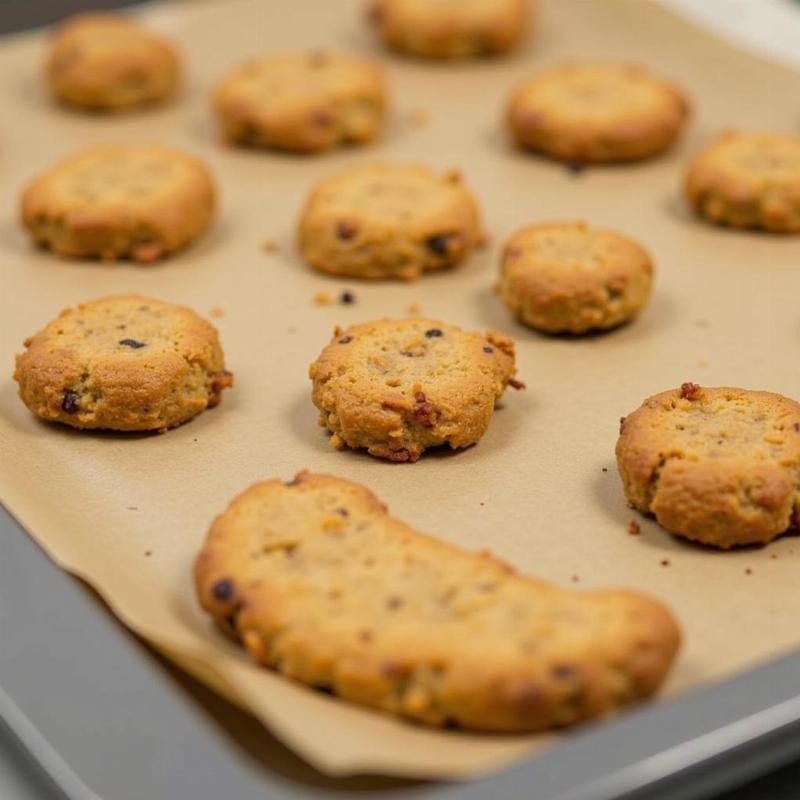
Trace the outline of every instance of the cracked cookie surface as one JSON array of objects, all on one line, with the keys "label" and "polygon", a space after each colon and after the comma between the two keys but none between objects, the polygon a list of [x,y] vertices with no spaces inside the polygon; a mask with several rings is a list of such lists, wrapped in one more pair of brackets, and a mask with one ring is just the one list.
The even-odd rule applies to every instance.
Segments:
[{"label": "cracked cookie surface", "polygon": [[188,308],[134,295],[120,295],[103,298],[62,311],[59,317],[25,342],[26,351],[17,356],[15,376],[22,401],[36,416],[78,428],[129,431],[163,430],[181,424],[207,408],[218,404],[223,390],[232,384],[232,374],[225,370],[223,353],[215,327]]},{"label": "cracked cookie surface", "polygon": [[331,274],[370,279],[414,279],[424,272],[450,268],[462,262],[482,239],[477,205],[457,173],[439,174],[423,166],[384,164],[360,165],[322,181],[311,193],[299,220],[298,243],[301,254],[312,268]]},{"label": "cracked cookie surface", "polygon": [[242,494],[214,522],[195,566],[195,586],[202,607],[260,662],[294,679],[350,700],[434,726],[452,725],[483,731],[530,731],[571,724],[623,707],[655,692],[678,650],[680,634],[672,615],[662,605],[643,595],[624,590],[568,591],[519,573],[487,553],[470,553],[416,531],[388,515],[385,506],[365,487],[333,477],[302,472],[288,485],[276,480],[256,484]]},{"label": "cracked cookie surface", "polygon": [[375,138],[382,126],[386,103],[386,92],[382,69],[376,62],[354,56],[319,51],[275,56],[251,62],[236,70],[217,87],[214,101],[223,136],[227,141],[253,146],[311,153],[329,149],[339,145],[365,143]]},{"label": "cracked cookie surface", "polygon": [[584,223],[542,223],[526,227],[511,237],[504,249],[501,266],[500,294],[505,304],[519,320],[536,329],[552,333],[584,333],[591,330],[612,328],[634,317],[649,299],[654,265],[647,251],[634,241],[613,231],[591,228]]},{"label": "cracked cookie surface", "polygon": [[485,433],[493,415],[495,403],[510,382],[517,387],[513,341],[492,330],[485,335],[427,319],[394,320],[382,320],[335,331],[333,339],[308,370],[313,383],[312,400],[320,411],[320,424],[332,431],[332,446],[367,450],[371,455],[399,462],[416,461],[425,449],[445,445],[457,450],[475,444]]},{"label": "cracked cookie surface", "polygon": [[130,259],[141,264],[147,264],[183,247],[200,235],[208,226],[214,211],[215,191],[210,175],[201,161],[178,151],[155,145],[105,145],[90,148],[56,164],[30,183],[21,197],[21,219],[34,241],[60,255],[79,258],[99,258],[107,261]]},{"label": "cracked cookie surface", "polygon": [[800,233],[800,137],[786,134],[759,132],[727,131],[720,135],[698,154],[690,164],[685,181],[685,190],[689,204],[701,215],[713,223],[738,228],[761,229],[778,233]]},{"label": "cracked cookie surface", "polygon": [[639,409],[624,419],[616,448],[617,462],[626,497],[636,509],[653,514],[661,525],[673,533],[709,545],[724,548],[745,544],[766,543],[788,530],[795,523],[800,501],[800,404],[779,394],[733,388],[705,388],[687,382],[680,389],[664,392],[647,399]]}]

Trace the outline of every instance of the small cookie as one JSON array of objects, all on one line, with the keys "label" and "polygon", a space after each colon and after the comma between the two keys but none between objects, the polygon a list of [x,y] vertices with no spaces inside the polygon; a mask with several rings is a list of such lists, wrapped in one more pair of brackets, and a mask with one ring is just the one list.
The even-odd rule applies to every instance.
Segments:
[{"label": "small cookie", "polygon": [[224,369],[224,360],[216,329],[191,309],[131,294],[103,298],[62,311],[59,317],[34,336],[25,341],[26,351],[17,356],[15,375],[21,399],[34,414],[46,420],[60,422],[77,428],[128,431],[164,430],[178,425],[220,402],[222,390],[232,385],[232,374]]},{"label": "small cookie", "polygon": [[299,681],[347,699],[434,726],[452,725],[482,731],[530,731],[572,724],[630,704],[653,693],[663,680],[679,648],[680,632],[669,610],[646,596],[626,590],[569,591],[518,573],[486,552],[473,554],[418,532],[387,514],[386,507],[365,487],[338,478],[301,472],[288,486],[277,480],[256,484],[234,500],[214,522],[195,566],[195,586],[201,605],[227,633],[234,635],[259,662]]},{"label": "small cookie", "polygon": [[589,228],[584,222],[531,225],[517,232],[506,245],[502,257],[500,291],[503,301],[516,317],[533,328],[550,333],[580,333],[611,328],[631,319],[646,304],[651,288],[653,265],[650,256],[639,244],[613,231]]},{"label": "small cookie", "polygon": [[215,95],[215,106],[223,137],[228,141],[252,146],[310,153],[329,149],[339,145],[365,143],[375,138],[383,122],[386,103],[386,93],[382,69],[375,62],[349,55],[315,52],[270,57],[249,63],[235,71],[218,86]]},{"label": "small cookie", "polygon": [[370,18],[386,45],[411,55],[445,59],[492,55],[508,51],[518,43],[527,27],[530,0],[429,0],[374,0],[369,9]]},{"label": "small cookie", "polygon": [[210,175],[201,161],[178,151],[155,145],[108,145],[92,147],[56,164],[33,181],[24,191],[21,201],[21,220],[35,241],[61,255],[71,257],[98,257],[107,261],[129,258],[144,265],[184,246],[207,228],[215,206],[215,191]]},{"label": "small cookie", "polygon": [[127,109],[159,102],[175,93],[179,76],[179,62],[174,45],[125,16],[110,14],[86,14],[73,17],[57,28],[52,40],[46,62],[45,74],[51,92],[60,102],[80,108],[102,111]]},{"label": "small cookie", "polygon": [[513,137],[518,144],[560,160],[577,163],[627,162],[647,158],[667,149],[680,135],[688,114],[688,104],[682,93],[671,84],[635,65],[607,63],[573,63],[546,70],[521,86],[512,98],[508,112],[508,123]]},{"label": "small cookie", "polygon": [[485,335],[427,319],[417,319],[383,320],[335,330],[332,341],[311,366],[309,374],[313,382],[312,400],[320,411],[320,424],[332,431],[331,444],[335,447],[365,448],[371,455],[397,462],[416,462],[425,449],[445,445],[457,450],[475,444],[485,434],[493,414],[495,403],[509,383],[517,388],[523,385],[512,379],[516,372],[513,341],[492,330]]},{"label": "small cookie", "polygon": [[307,201],[299,222],[298,245],[301,253],[312,268],[323,272],[357,278],[378,279],[395,278],[414,280],[424,271],[438,270],[458,265],[482,239],[477,204],[456,173],[440,175],[423,166],[383,164],[370,164],[351,168],[318,184]]},{"label": "small cookie", "polygon": [[700,214],[713,223],[739,228],[761,229],[773,232],[800,232],[800,137],[786,134],[727,131],[719,136],[695,157],[688,170],[685,183],[686,195],[691,206]]},{"label": "small cookie", "polygon": [[703,388],[687,382],[680,389],[664,392],[647,399],[639,409],[623,419],[616,449],[617,461],[626,497],[636,509],[654,514],[659,523],[674,534],[720,548],[768,542],[794,525],[800,505],[800,404],[778,394],[734,388]]}]

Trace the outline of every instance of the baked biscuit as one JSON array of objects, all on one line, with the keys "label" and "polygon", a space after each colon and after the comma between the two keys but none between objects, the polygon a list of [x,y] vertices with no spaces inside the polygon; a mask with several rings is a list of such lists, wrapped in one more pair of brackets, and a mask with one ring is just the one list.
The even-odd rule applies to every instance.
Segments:
[{"label": "baked biscuit", "polygon": [[368,6],[370,17],[385,44],[407,54],[432,58],[459,58],[498,54],[509,50],[517,44],[527,27],[529,0],[426,0],[376,0]]},{"label": "baked biscuit", "polygon": [[751,228],[777,232],[800,232],[800,137],[786,134],[755,132],[727,131],[718,137],[695,157],[688,170],[685,183],[686,195],[691,206],[704,217],[714,223],[739,228]]},{"label": "baked biscuit", "polygon": [[174,45],[125,16],[110,14],[86,14],[73,17],[58,27],[53,35],[46,61],[45,74],[50,91],[59,101],[78,108],[105,111],[128,109],[161,101],[174,94],[179,80],[179,62]]},{"label": "baked biscuit", "polygon": [[532,225],[517,232],[506,245],[502,256],[500,291],[503,301],[516,317],[533,328],[550,333],[580,333],[611,328],[631,319],[645,304],[650,294],[653,266],[649,254],[637,243],[613,231],[590,228],[583,222]]},{"label": "baked biscuit", "polygon": [[239,496],[213,524],[195,566],[195,586],[202,606],[227,632],[238,638],[258,661],[294,679],[350,700],[434,726],[454,725],[473,730],[519,732],[568,725],[603,714],[652,694],[663,680],[679,646],[680,632],[668,609],[644,595],[622,590],[568,591],[520,574],[488,553],[470,553],[416,531],[388,515],[385,506],[365,487],[338,478],[301,472],[288,486],[276,480],[256,484]]},{"label": "baked biscuit", "polygon": [[253,146],[311,153],[329,149],[339,145],[365,143],[375,138],[383,122],[386,103],[386,93],[382,69],[375,62],[349,55],[318,52],[274,56],[251,62],[238,69],[219,85],[215,94],[215,106],[223,137],[228,141]]},{"label": "baked biscuit", "polygon": [[664,392],[647,399],[639,409],[624,419],[616,449],[618,467],[626,497],[635,508],[653,514],[663,527],[680,536],[720,548],[768,542],[794,525],[800,501],[800,404],[781,395],[735,388],[703,388],[687,382],[680,389]]},{"label": "baked biscuit", "polygon": [[144,265],[184,246],[207,228],[215,206],[215,191],[210,175],[201,161],[178,151],[155,145],[108,145],[92,147],[56,164],[33,181],[24,191],[21,201],[21,220],[35,241],[61,255],[71,257],[98,257],[107,261],[129,258]]},{"label": "baked biscuit", "polygon": [[372,279],[415,279],[423,272],[453,267],[463,261],[482,237],[477,206],[471,194],[463,185],[457,172],[441,176],[426,167],[383,163],[353,167],[318,184],[307,201],[299,222],[298,243],[301,254],[314,269],[336,275]]},{"label": "baked biscuit", "polygon": [[17,357],[15,376],[22,401],[36,416],[78,428],[135,431],[164,430],[180,424],[220,402],[221,392],[232,384],[232,374],[224,369],[224,360],[216,329],[189,308],[131,294],[103,298],[62,311],[59,317],[25,342],[26,351]]},{"label": "baked biscuit", "polygon": [[496,400],[503,394],[507,384],[523,386],[512,378],[516,373],[513,341],[492,330],[485,335],[432,320],[418,319],[383,320],[335,330],[332,341],[310,367],[310,377],[313,382],[312,400],[320,411],[320,425],[329,428],[333,447],[365,448],[371,455],[399,462],[416,461],[427,448],[448,445],[455,450],[475,444],[485,434],[492,417]]},{"label": "baked biscuit", "polygon": [[545,70],[521,86],[513,96],[508,111],[508,123],[512,136],[519,145],[563,161],[578,163],[626,162],[647,158],[665,150],[678,138],[688,114],[688,105],[684,96],[676,87],[636,65],[588,62],[568,64]]}]

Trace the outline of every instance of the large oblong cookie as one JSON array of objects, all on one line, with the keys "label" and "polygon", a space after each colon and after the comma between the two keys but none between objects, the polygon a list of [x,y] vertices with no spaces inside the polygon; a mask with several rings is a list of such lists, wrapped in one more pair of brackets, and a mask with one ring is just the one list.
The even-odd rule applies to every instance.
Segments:
[{"label": "large oblong cookie", "polygon": [[356,702],[432,725],[454,725],[481,731],[530,731],[571,724],[625,706],[653,693],[664,679],[679,646],[680,634],[672,615],[656,601],[630,591],[568,591],[520,574],[487,553],[472,554],[418,532],[388,515],[385,507],[367,488],[338,478],[302,472],[287,486],[277,480],[256,484],[234,500],[214,522],[195,566],[195,585],[201,605],[260,662],[292,678]]},{"label": "large oblong cookie", "polygon": [[330,429],[332,446],[367,450],[371,455],[399,462],[415,462],[427,448],[448,445],[455,450],[475,444],[488,429],[496,402],[508,384],[522,386],[512,378],[515,374],[514,342],[493,330],[484,335],[425,318],[368,322],[342,330],[337,328],[331,341],[308,371],[313,382],[312,400],[320,411],[320,424]]}]

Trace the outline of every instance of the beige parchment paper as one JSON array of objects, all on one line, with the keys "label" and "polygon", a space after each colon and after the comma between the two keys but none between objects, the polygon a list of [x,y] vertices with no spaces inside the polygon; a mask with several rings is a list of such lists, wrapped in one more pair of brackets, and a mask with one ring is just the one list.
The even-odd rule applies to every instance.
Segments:
[{"label": "beige parchment paper", "polygon": [[[250,711],[315,767],[331,774],[375,773],[456,778],[496,768],[550,743],[554,737],[479,736],[426,730],[313,692],[254,665],[240,649],[217,634],[195,604],[190,568],[211,520],[234,495],[259,478],[289,477],[304,466],[366,483],[401,520],[472,549],[488,547],[523,570],[576,589],[615,585],[642,588],[670,605],[682,623],[686,642],[663,696],[724,677],[800,643],[797,537],[786,537],[763,549],[721,553],[686,545],[640,517],[642,535],[633,537],[613,458],[619,418],[650,394],[686,381],[769,389],[800,398],[799,347],[800,239],[718,230],[698,222],[683,208],[679,188],[683,165],[697,147],[725,125],[796,130],[800,125],[800,74],[736,51],[644,0],[542,0],[537,33],[511,59],[447,65],[386,57],[393,98],[392,120],[381,143],[311,159],[232,149],[217,143],[207,97],[217,79],[245,57],[284,48],[317,47],[380,53],[364,28],[358,0],[222,0],[151,5],[143,15],[175,37],[184,51],[189,79],[179,103],[143,113],[107,118],[56,109],[42,92],[38,71],[44,40],[39,34],[6,39],[0,46],[0,487],[2,501],[55,561],[96,588],[123,622],[185,668]],[[529,390],[506,396],[486,437],[471,450],[400,466],[330,449],[311,403],[306,368],[327,341],[333,326],[403,313],[416,302],[424,314],[473,328],[499,328],[517,339],[520,374]],[[165,435],[88,434],[38,422],[20,403],[10,374],[22,341],[68,304],[127,290],[188,304],[207,316],[216,305],[225,312],[216,322],[237,382],[220,407]],[[218,179],[222,207],[213,231],[185,253],[151,268],[71,262],[32,249],[16,222],[18,189],[31,175],[78,148],[105,141],[161,141],[205,157]],[[392,159],[460,169],[481,203],[491,244],[456,272],[431,276],[411,284],[365,284],[328,279],[308,271],[293,249],[297,211],[313,180],[368,159]],[[637,59],[680,82],[692,95],[695,112],[687,138],[665,158],[626,168],[591,169],[576,177],[561,166],[511,150],[502,132],[502,112],[511,87],[538,67],[573,56]],[[576,218],[619,229],[645,242],[658,262],[653,300],[637,322],[607,335],[572,340],[542,337],[513,323],[493,291],[501,242],[523,223]],[[357,294],[355,305],[314,306],[316,291],[336,295],[345,287]],[[267,239],[278,242],[274,254],[261,250]]]}]

